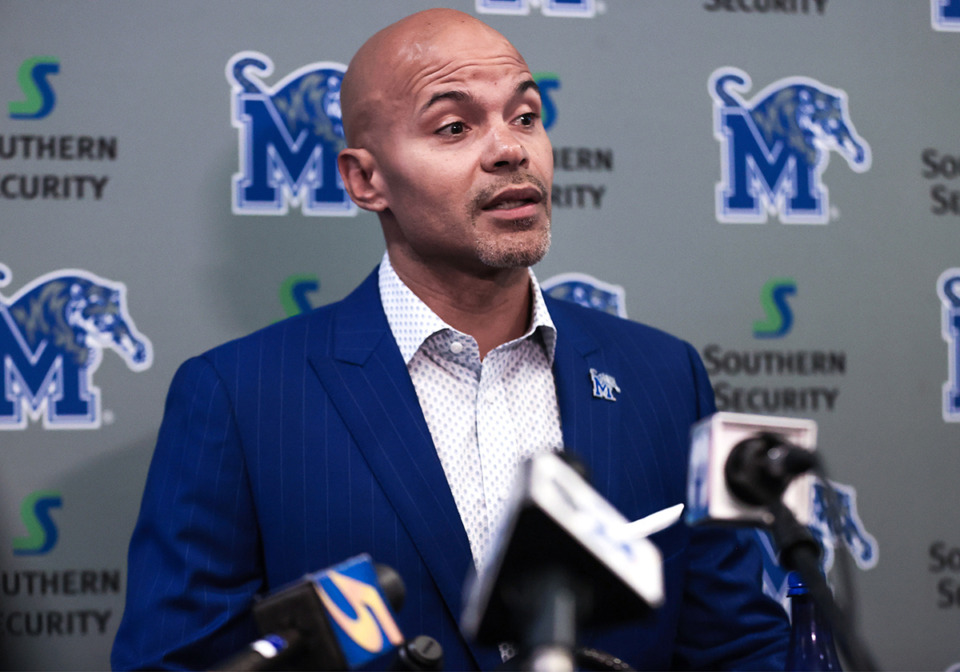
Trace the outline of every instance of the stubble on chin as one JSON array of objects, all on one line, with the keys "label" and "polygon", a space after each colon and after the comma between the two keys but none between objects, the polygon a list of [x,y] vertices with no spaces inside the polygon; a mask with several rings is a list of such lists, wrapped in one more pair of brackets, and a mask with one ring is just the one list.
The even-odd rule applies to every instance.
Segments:
[{"label": "stubble on chin", "polygon": [[[543,259],[548,252],[551,242],[551,214],[550,191],[543,182],[533,175],[520,173],[485,190],[474,199],[471,216],[474,223],[475,245],[478,258],[485,265],[492,268],[521,268],[533,266]],[[542,216],[514,220],[512,231],[484,235],[476,226],[482,203],[506,184],[532,183],[539,189],[543,197],[544,212]]]},{"label": "stubble on chin", "polygon": [[521,268],[533,266],[543,259],[549,249],[551,241],[549,220],[546,227],[538,228],[536,224],[530,230],[530,224],[518,222],[517,233],[489,236],[477,236],[476,247],[479,260],[490,268]]}]

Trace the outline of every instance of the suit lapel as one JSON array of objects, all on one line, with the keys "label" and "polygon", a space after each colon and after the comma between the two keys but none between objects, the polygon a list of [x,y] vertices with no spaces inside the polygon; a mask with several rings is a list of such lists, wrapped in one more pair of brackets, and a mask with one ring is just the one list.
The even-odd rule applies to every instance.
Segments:
[{"label": "suit lapel", "polygon": [[599,339],[585,329],[584,324],[566,302],[544,297],[558,333],[554,369],[565,449],[579,457],[587,465],[592,485],[610,501],[615,502],[619,491],[620,452],[623,448],[621,411],[622,403],[594,397],[591,369],[617,377],[617,363],[610,353],[611,348],[603,348]]},{"label": "suit lapel", "polygon": [[370,469],[411,538],[455,620],[460,621],[463,583],[472,562],[467,537],[421,410],[416,393],[381,307],[376,271],[359,288],[339,305],[333,324],[333,344],[330,352],[320,351],[320,346],[308,354],[308,359],[354,438]]}]

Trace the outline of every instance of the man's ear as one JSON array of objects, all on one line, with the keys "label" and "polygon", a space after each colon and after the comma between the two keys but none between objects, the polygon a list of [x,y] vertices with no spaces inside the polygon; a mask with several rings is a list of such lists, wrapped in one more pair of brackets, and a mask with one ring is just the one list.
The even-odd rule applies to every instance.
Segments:
[{"label": "man's ear", "polygon": [[387,200],[383,192],[382,185],[376,160],[368,150],[361,148],[345,148],[338,154],[338,167],[345,187],[352,200],[360,207],[367,210],[378,212],[385,210],[388,206]]}]

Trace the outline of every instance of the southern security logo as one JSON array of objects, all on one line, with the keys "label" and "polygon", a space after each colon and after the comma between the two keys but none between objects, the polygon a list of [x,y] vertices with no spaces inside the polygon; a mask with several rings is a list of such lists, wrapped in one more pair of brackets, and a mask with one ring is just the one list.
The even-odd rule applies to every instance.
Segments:
[{"label": "southern security logo", "polygon": [[757,348],[725,347],[714,343],[708,344],[701,353],[708,374],[712,381],[718,411],[769,414],[808,414],[814,412],[831,412],[835,410],[841,389],[838,380],[847,373],[847,356],[845,351],[832,349],[796,349],[790,347],[788,336],[793,332],[796,316],[790,301],[798,294],[798,285],[793,278],[776,276],[766,281],[760,292],[760,302],[765,318],[752,321],[752,336],[763,344]]},{"label": "southern security logo", "polygon": [[357,210],[344,189],[337,167],[337,154],[345,145],[340,104],[340,85],[347,66],[331,62],[318,62],[301,67],[271,87],[264,84],[262,78],[271,75],[275,66],[269,58],[257,52],[245,51],[235,55],[227,62],[226,75],[232,87],[231,113],[233,126],[239,130],[240,171],[233,176],[233,213],[239,214],[284,215],[291,206],[300,208],[304,215],[355,215]]},{"label": "southern security logo", "polygon": [[22,63],[18,71],[18,82],[24,97],[23,100],[10,102],[8,107],[10,119],[43,119],[51,113],[56,103],[56,95],[49,80],[49,76],[58,74],[60,65],[58,59],[48,56],[37,56],[26,60]]},{"label": "southern security logo", "polygon": [[960,0],[931,0],[931,18],[932,26],[935,30],[944,31],[960,31]]},{"label": "southern security logo", "polygon": [[737,68],[725,67],[717,70],[710,77],[708,87],[714,102],[714,136],[721,146],[721,180],[716,187],[716,218],[722,223],[765,223],[769,216],[777,216],[783,224],[825,224],[830,218],[828,190],[821,180],[832,151],[841,155],[852,170],[861,174],[870,168],[871,148],[857,133],[849,117],[846,93],[806,77],[791,77],[776,81],[747,101],[743,96],[752,86],[749,76]]},{"label": "southern security logo", "polygon": [[[101,278],[84,270],[64,269],[46,274],[32,281],[11,297],[0,296],[0,360],[2,364],[2,394],[0,398],[0,429],[26,429],[29,419],[35,422],[41,419],[46,429],[96,429],[101,423],[99,389],[93,385],[93,375],[100,363],[105,348],[115,351],[133,372],[143,371],[152,365],[152,347],[150,341],[137,330],[127,310],[125,284]],[[0,263],[0,288],[10,282],[10,270]]]},{"label": "southern security logo", "polygon": [[110,628],[114,606],[123,594],[123,569],[101,567],[97,569],[57,566],[53,559],[60,540],[58,520],[66,502],[58,490],[43,489],[30,492],[20,502],[20,512],[25,535],[14,537],[8,547],[15,557],[25,558],[16,566],[5,566],[2,575],[4,607],[0,621],[0,638],[8,643],[28,638],[34,641],[54,642],[56,638],[82,637],[87,642],[91,636],[105,637],[117,627]]},{"label": "southern security logo", "polygon": [[937,292],[942,304],[942,336],[948,345],[948,378],[943,387],[943,397],[942,414],[945,422],[960,422],[960,268],[952,268],[942,273],[937,282]]},{"label": "southern security logo", "polygon": [[765,313],[765,320],[753,322],[753,333],[755,338],[762,339],[782,338],[789,333],[793,325],[793,313],[787,299],[797,293],[797,285],[792,278],[772,278],[763,287],[761,291],[761,304]]},{"label": "southern security logo", "polygon": [[702,7],[706,10],[712,12],[717,12],[755,14],[781,14],[796,15],[800,14],[809,15],[813,14],[822,15],[826,12],[827,0],[772,0],[722,0],[707,0]]},{"label": "southern security logo", "polygon": [[[116,161],[118,156],[118,142],[116,137],[71,132],[63,134],[35,133],[18,133],[0,134],[0,199],[36,204],[52,201],[102,200],[110,179],[108,174],[94,172],[93,165]],[[52,56],[36,56],[24,60],[18,69],[17,78],[22,97],[9,102],[7,108],[10,119],[30,122],[49,118],[58,102],[54,86],[60,71],[60,61]]]},{"label": "southern security logo", "polygon": [[539,8],[543,16],[590,18],[595,16],[602,3],[597,0],[476,0],[476,9],[479,14],[518,15],[529,15],[534,8]]},{"label": "southern security logo", "polygon": [[22,500],[20,509],[21,519],[27,532],[26,536],[14,538],[12,543],[14,555],[21,556],[45,555],[51,551],[57,543],[59,535],[57,524],[52,518],[51,511],[62,507],[62,499],[59,491],[47,490],[38,490],[29,494]]},{"label": "southern security logo", "polygon": [[[597,179],[596,174],[612,173],[614,169],[614,152],[612,148],[559,145],[554,144],[553,149],[554,177],[556,181],[552,185],[551,202],[554,208],[601,209],[608,186]],[[542,120],[545,130],[550,131],[557,124],[559,113],[555,96],[562,88],[560,76],[553,72],[540,72],[532,74],[538,86],[542,103]],[[584,177],[584,173],[589,174],[589,178]],[[575,178],[572,173],[578,174]]]}]

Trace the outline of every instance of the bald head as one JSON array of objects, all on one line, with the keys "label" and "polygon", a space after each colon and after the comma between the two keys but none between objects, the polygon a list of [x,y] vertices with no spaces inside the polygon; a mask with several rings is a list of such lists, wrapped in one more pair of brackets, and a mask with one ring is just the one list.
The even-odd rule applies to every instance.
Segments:
[{"label": "bald head", "polygon": [[404,18],[376,33],[364,43],[351,60],[342,82],[341,93],[342,116],[348,147],[366,146],[371,142],[367,132],[376,124],[385,122],[383,115],[395,114],[397,104],[403,96],[415,91],[417,79],[443,72],[445,56],[451,49],[469,45],[478,51],[502,52],[525,64],[516,49],[500,33],[470,15],[456,10],[440,8],[422,11]]},{"label": "bald head", "polygon": [[529,276],[524,270],[545,255],[550,235],[550,188],[553,172],[552,148],[541,120],[542,103],[538,87],[525,61],[504,36],[467,14],[445,8],[416,13],[378,32],[363,45],[351,61],[341,85],[341,108],[348,145],[338,153],[338,165],[344,186],[357,206],[378,213],[392,265],[404,282],[452,299],[459,295],[458,282],[494,281],[494,287],[516,289],[521,300],[529,299]]}]

